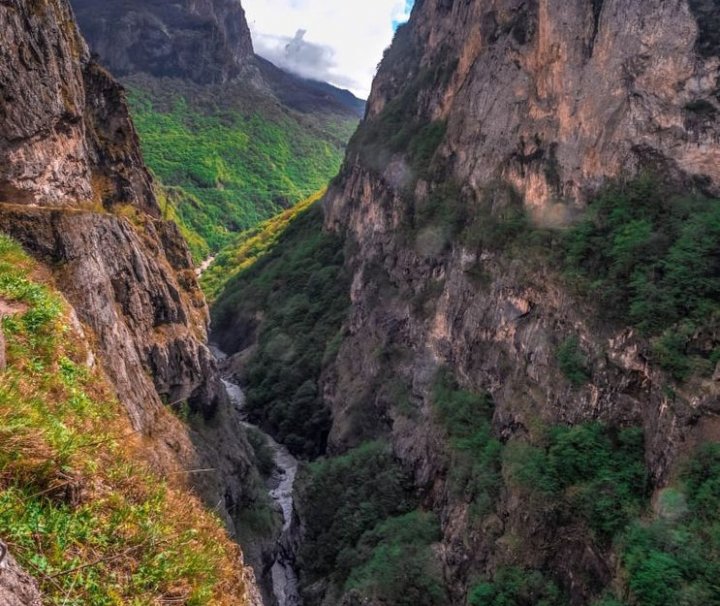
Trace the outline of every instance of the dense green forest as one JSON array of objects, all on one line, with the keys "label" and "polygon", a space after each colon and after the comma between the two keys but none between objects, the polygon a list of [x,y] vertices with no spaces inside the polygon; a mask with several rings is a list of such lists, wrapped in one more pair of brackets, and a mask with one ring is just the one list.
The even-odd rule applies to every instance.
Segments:
[{"label": "dense green forest", "polygon": [[338,172],[345,145],[356,125],[356,120],[345,116],[305,116],[290,110],[282,110],[267,102],[246,107],[242,103],[214,106],[194,100],[191,92],[161,95],[155,91],[131,86],[129,98],[135,124],[138,130],[146,162],[165,189],[161,202],[165,216],[178,222],[190,244],[193,255],[198,261],[230,242],[236,233],[249,229],[321,189]]},{"label": "dense green forest", "polygon": [[349,277],[344,265],[343,241],[337,236],[323,231],[322,209],[317,203],[302,210],[279,236],[275,232],[276,222],[268,222],[268,236],[259,240],[276,240],[275,245],[232,278],[215,302],[212,313],[214,338],[227,353],[235,353],[258,341],[246,365],[244,382],[247,386],[247,409],[253,419],[269,430],[294,453],[313,457],[323,453],[330,426],[330,412],[325,405],[319,386],[320,373],[335,357],[342,335],[340,331],[349,305]]}]

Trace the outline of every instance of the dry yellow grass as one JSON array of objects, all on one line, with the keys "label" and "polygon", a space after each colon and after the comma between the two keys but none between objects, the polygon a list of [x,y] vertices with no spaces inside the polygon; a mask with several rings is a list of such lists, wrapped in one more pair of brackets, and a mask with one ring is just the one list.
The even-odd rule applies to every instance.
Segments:
[{"label": "dry yellow grass", "polygon": [[145,441],[134,433],[124,411],[98,367],[86,368],[86,344],[71,326],[64,301],[49,287],[24,276],[38,276],[35,265],[9,240],[0,236],[0,299],[25,303],[27,312],[2,320],[8,348],[8,369],[0,374],[0,534],[20,563],[39,580],[46,603],[66,606],[155,605],[240,605],[247,602],[245,573],[239,548],[228,538],[222,526],[181,483],[163,480],[151,469],[145,457]]}]

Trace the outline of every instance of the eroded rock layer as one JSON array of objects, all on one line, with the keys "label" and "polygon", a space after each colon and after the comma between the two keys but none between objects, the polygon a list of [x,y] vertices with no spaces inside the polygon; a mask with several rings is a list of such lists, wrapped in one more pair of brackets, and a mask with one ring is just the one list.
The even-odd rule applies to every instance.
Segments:
[{"label": "eroded rock layer", "polygon": [[[198,491],[232,524],[232,512],[247,498],[247,479],[253,472],[249,447],[238,419],[223,392],[207,342],[207,308],[196,281],[187,247],[175,226],[161,220],[150,177],[144,165],[121,87],[92,59],[76,27],[69,4],[64,0],[7,0],[0,3],[0,95],[0,229],[15,238],[52,271],[57,285],[72,305],[103,368],[111,380],[136,429],[148,438],[148,455],[157,469],[207,469],[194,479]],[[173,418],[168,406],[178,409],[184,403],[203,420],[191,430]]]},{"label": "eroded rock layer", "polygon": [[[535,228],[558,230],[572,224],[602,185],[648,171],[680,190],[713,196],[720,193],[718,101],[720,54],[710,26],[720,14],[720,3],[679,0],[425,0],[416,3],[410,23],[399,31],[380,68],[368,104],[368,115],[352,143],[340,178],[326,199],[326,227],[349,235],[353,279],[349,335],[325,384],[335,417],[329,448],[338,452],[389,430],[397,454],[414,470],[419,484],[426,487],[443,523],[443,560],[455,600],[464,603],[469,575],[518,564],[551,570],[576,605],[588,603],[613,578],[614,555],[594,542],[585,528],[552,527],[513,490],[504,491],[494,515],[485,519],[480,529],[469,524],[468,502],[451,494],[442,478],[448,473],[441,433],[431,425],[430,390],[438,369],[447,366],[467,389],[490,392],[495,405],[493,431],[504,443],[532,435],[534,425],[578,424],[599,420],[613,426],[641,425],[645,430],[647,464],[655,487],[664,485],[673,462],[695,442],[718,437],[718,383],[706,377],[678,385],[647,358],[647,341],[633,329],[604,322],[594,304],[568,288],[552,259],[536,258],[529,242],[512,253],[502,246],[469,245],[458,233],[482,211],[490,218],[518,203]],[[592,362],[587,384],[574,388],[557,368],[558,345],[574,337]],[[400,413],[391,381],[405,384],[416,414]],[[373,429],[357,424],[358,411],[378,420]],[[510,549],[511,540],[524,545],[520,555]]]}]

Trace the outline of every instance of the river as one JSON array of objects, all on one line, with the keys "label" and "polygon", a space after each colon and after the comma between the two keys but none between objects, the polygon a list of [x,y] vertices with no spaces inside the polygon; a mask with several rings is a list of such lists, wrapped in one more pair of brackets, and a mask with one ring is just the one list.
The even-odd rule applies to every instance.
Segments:
[{"label": "river", "polygon": [[[294,569],[294,535],[296,531],[296,520],[294,504],[294,485],[299,463],[286,448],[256,426],[247,422],[244,409],[245,397],[241,387],[237,383],[225,378],[223,382],[228,396],[241,415],[244,427],[253,428],[263,433],[268,445],[274,453],[275,470],[267,483],[269,495],[283,517],[283,526],[277,541],[271,573],[273,593],[277,602],[277,606],[298,606],[302,603],[299,594],[297,576]],[[228,356],[213,346],[213,352],[218,360],[224,360]]]}]

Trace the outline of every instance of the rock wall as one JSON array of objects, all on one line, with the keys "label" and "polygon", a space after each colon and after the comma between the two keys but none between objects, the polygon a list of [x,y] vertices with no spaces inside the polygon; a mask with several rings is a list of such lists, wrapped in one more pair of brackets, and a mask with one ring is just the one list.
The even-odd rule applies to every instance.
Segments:
[{"label": "rock wall", "polygon": [[72,0],[85,36],[94,52],[102,58],[103,64],[119,77],[142,72],[158,77],[172,77],[185,78],[201,84],[222,83],[238,75],[244,62],[253,56],[253,46],[244,11],[239,0],[186,0],[176,3],[154,0],[150,2],[122,2],[115,0],[100,2],[93,0]]},{"label": "rock wall", "polygon": [[[557,529],[544,527],[517,495],[505,494],[498,508],[499,533],[469,530],[467,505],[450,496],[441,480],[446,472],[441,435],[429,422],[428,390],[438,368],[448,366],[466,388],[491,391],[496,405],[493,430],[503,440],[530,434],[534,423],[559,424],[602,420],[615,425],[641,424],[645,428],[648,468],[656,485],[663,485],[673,461],[695,441],[718,436],[718,383],[706,379],[668,391],[668,377],[649,364],[643,353],[647,344],[633,330],[603,325],[589,301],[578,299],[565,286],[555,268],[526,257],[465,247],[441,226],[431,224],[409,238],[415,210],[443,186],[455,184],[454,197],[470,207],[500,208],[515,194],[536,226],[559,228],[573,221],[593,193],[608,179],[630,177],[649,167],[677,185],[710,194],[719,194],[718,51],[708,24],[720,15],[720,3],[679,0],[426,0],[416,3],[410,23],[401,29],[382,63],[369,100],[367,117],[351,145],[341,176],[326,198],[326,227],[348,234],[353,284],[349,335],[342,347],[334,370],[326,375],[325,392],[335,414],[330,447],[339,452],[376,433],[390,433],[396,451],[414,472],[443,521],[446,574],[460,604],[469,569],[491,571],[506,562],[499,536],[510,532],[524,543],[525,565],[548,565],[570,590],[573,603],[587,603],[592,579],[608,582],[613,565],[611,554],[595,552],[581,535],[559,540]],[[397,129],[378,137],[393,116],[403,115],[402,123],[437,124],[444,134],[428,167],[418,168],[410,149],[394,148],[391,136],[401,137]],[[589,385],[576,390],[562,377],[554,357],[559,343],[575,334],[593,360]],[[399,380],[406,384],[418,415],[415,420],[397,412],[388,383]],[[378,422],[371,433],[353,423],[360,409]]]},{"label": "rock wall", "polygon": [[39,590],[35,581],[25,572],[19,567],[12,556],[7,553],[7,549],[4,544],[0,544],[0,602],[5,606],[41,606],[42,602]]},{"label": "rock wall", "polygon": [[136,136],[124,107],[121,89],[90,59],[87,47],[75,28],[69,4],[49,1],[25,2],[7,0],[0,5],[0,27],[3,43],[0,49],[0,89],[2,96],[0,107],[0,155],[3,159],[0,175],[0,201],[16,203],[32,203],[57,206],[122,203],[131,203],[154,215],[159,213],[151,190],[149,176],[143,167]]},{"label": "rock wall", "polygon": [[[238,417],[225,396],[207,341],[208,310],[196,280],[187,247],[175,225],[162,220],[126,105],[123,89],[93,61],[76,28],[67,0],[3,0],[0,4],[0,95],[0,229],[18,240],[31,253],[52,270],[57,286],[74,308],[100,363],[127,409],[135,429],[148,439],[148,456],[158,470],[213,469],[191,477],[197,490],[226,520],[231,530],[233,512],[253,495],[254,470],[251,451]],[[178,421],[166,405],[178,408],[185,401],[198,419],[191,429]]]}]

